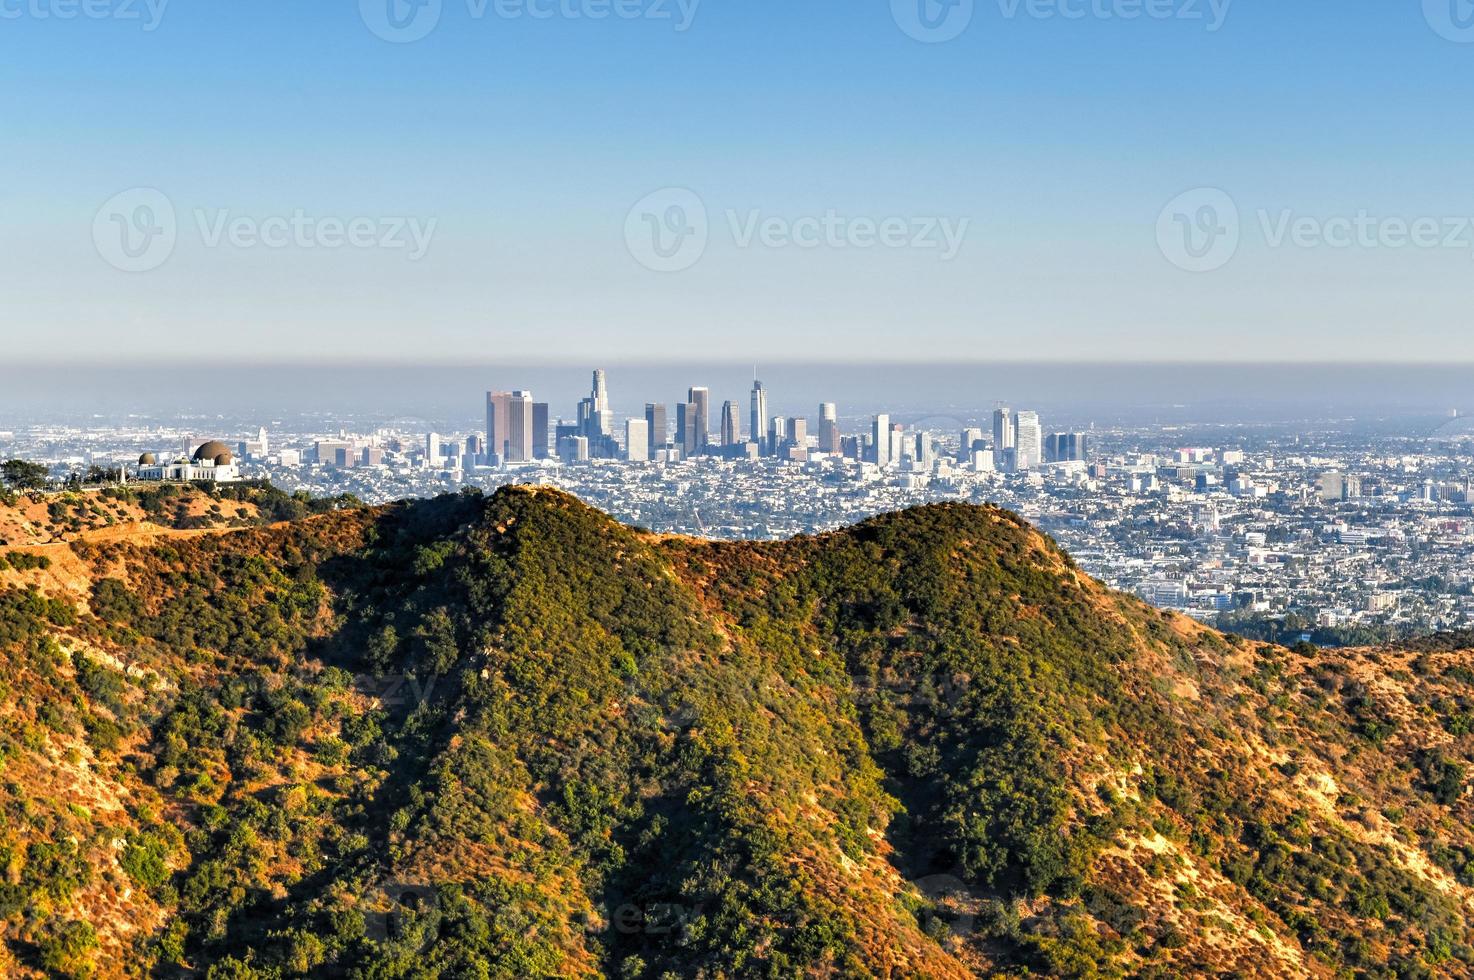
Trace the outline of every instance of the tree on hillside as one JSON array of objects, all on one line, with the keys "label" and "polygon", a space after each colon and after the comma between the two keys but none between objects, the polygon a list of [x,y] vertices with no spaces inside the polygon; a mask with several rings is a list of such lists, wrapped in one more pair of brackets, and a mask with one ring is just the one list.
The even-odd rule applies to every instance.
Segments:
[{"label": "tree on hillside", "polygon": [[42,465],[18,459],[12,459],[0,464],[0,481],[13,490],[23,491],[43,489],[48,481],[48,469]]}]

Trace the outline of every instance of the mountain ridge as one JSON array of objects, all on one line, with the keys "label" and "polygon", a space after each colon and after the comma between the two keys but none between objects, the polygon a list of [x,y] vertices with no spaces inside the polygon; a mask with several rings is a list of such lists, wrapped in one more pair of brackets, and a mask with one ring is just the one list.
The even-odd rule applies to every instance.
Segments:
[{"label": "mountain ridge", "polygon": [[0,570],[0,648],[5,651],[3,898],[6,969],[76,975],[351,976],[885,976],[1468,975],[1474,854],[1467,783],[1474,663],[1465,651],[1290,651],[1229,637],[1104,589],[1017,516],[992,508],[940,504],[785,543],[723,543],[639,533],[554,490],[510,487],[497,493],[335,511],[250,530],[61,543],[78,567],[63,581],[38,568]]}]

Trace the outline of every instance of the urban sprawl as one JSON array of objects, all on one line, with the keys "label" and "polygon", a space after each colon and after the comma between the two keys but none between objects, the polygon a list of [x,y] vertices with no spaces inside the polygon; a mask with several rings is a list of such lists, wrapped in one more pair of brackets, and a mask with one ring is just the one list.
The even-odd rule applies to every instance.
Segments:
[{"label": "urban sprawl", "polygon": [[[359,432],[271,434],[263,427],[239,442],[213,431],[205,457],[188,455],[194,432],[156,423],[40,424],[0,434],[0,454],[45,463],[57,478],[81,471],[123,473],[130,481],[267,479],[284,490],[353,495],[370,502],[517,482],[558,486],[628,522],[658,531],[726,538],[774,538],[829,530],[884,511],[954,499],[1010,507],[1055,536],[1083,569],[1115,587],[1210,622],[1281,639],[1358,642],[1474,626],[1474,428],[1455,416],[1433,432],[1351,436],[1344,429],[1223,428],[1221,445],[1181,445],[1163,428],[1051,431],[1035,412],[998,406],[969,426],[904,425],[886,414],[842,418],[834,403],[820,403],[815,421],[769,413],[769,392],[756,380],[744,404],[728,399],[716,411],[708,388],[691,386],[681,404],[646,403],[643,416],[615,417],[604,372],[599,370],[572,418],[558,419],[527,390],[487,392],[484,425],[465,432],[418,432],[390,424]],[[167,444],[183,448],[177,458],[158,451]]]}]

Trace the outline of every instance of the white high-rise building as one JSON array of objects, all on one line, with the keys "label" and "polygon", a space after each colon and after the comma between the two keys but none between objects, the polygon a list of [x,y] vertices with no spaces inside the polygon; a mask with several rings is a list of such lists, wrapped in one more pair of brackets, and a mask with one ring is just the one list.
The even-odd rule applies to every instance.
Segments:
[{"label": "white high-rise building", "polygon": [[432,469],[440,467],[441,451],[440,434],[432,432],[426,435],[425,456],[425,466]]},{"label": "white high-rise building", "polygon": [[875,453],[875,461],[879,467],[889,466],[892,461],[891,448],[891,429],[890,416],[886,414],[879,414],[874,417],[872,425],[872,436]]},{"label": "white high-rise building", "polygon": [[1016,414],[1015,432],[1016,466],[1019,470],[1039,469],[1043,461],[1043,442],[1042,429],[1037,412],[1021,411]]},{"label": "white high-rise building", "polygon": [[837,408],[835,403],[825,402],[819,406],[818,450],[823,453],[836,454],[840,452],[841,444],[837,418]]},{"label": "white high-rise building", "polygon": [[1016,447],[1016,431],[1011,409],[1005,406],[995,410],[993,417],[993,447],[996,454],[1001,454],[1006,450]]},{"label": "white high-rise building", "polygon": [[534,459],[533,426],[534,411],[532,394],[528,391],[519,390],[513,392],[508,402],[507,451],[507,462],[529,462]]},{"label": "white high-rise building", "polygon": [[649,460],[649,425],[647,420],[631,418],[626,420],[625,430],[626,454],[627,460],[633,462],[643,462]]}]

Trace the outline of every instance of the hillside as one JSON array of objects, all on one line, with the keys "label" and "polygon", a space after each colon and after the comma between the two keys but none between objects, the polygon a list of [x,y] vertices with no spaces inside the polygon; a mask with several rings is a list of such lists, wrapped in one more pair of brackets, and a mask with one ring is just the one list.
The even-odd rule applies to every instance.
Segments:
[{"label": "hillside", "polygon": [[1293,651],[1226,637],[1102,588],[1011,513],[953,504],[885,516],[837,533],[768,545],[648,536],[554,491],[513,488],[375,508],[268,504],[202,529],[147,522],[139,511],[80,528],[8,513],[0,553],[0,976],[417,977],[1424,977],[1474,975],[1474,835],[1468,777],[1474,724],[1474,654],[1434,641],[1406,651]]}]

